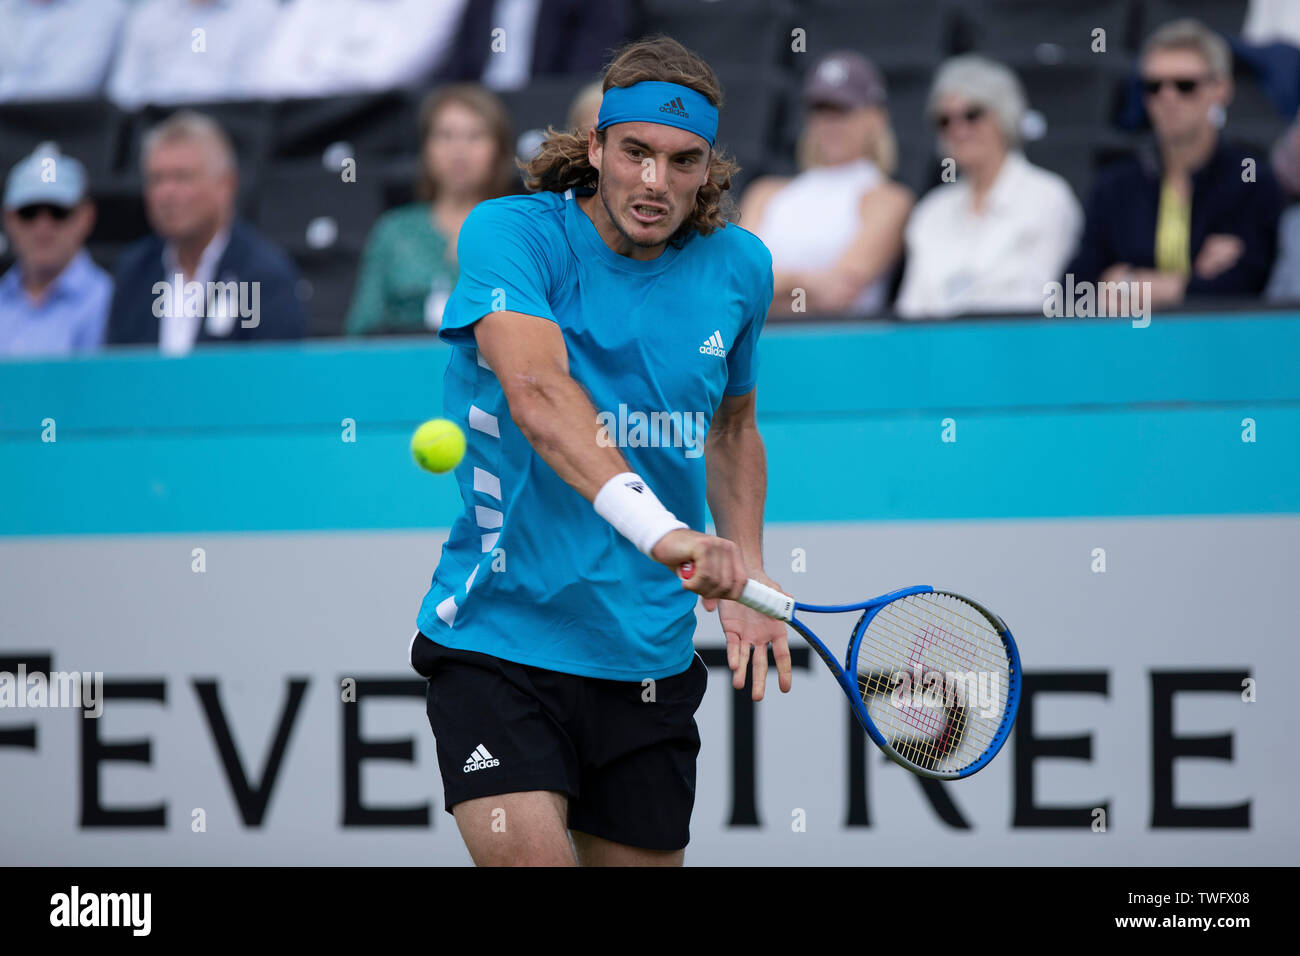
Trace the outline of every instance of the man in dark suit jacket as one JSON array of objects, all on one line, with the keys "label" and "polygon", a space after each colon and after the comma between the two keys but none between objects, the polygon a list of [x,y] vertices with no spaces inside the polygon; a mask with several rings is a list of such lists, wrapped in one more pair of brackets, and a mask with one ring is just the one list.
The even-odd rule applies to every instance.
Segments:
[{"label": "man in dark suit jacket", "polygon": [[1176,306],[1187,298],[1213,296],[1254,297],[1264,291],[1275,254],[1279,214],[1283,201],[1263,151],[1256,155],[1224,141],[1218,130],[1232,96],[1231,54],[1227,42],[1196,21],[1180,20],[1162,26],[1146,42],[1139,63],[1145,105],[1154,133],[1154,149],[1143,150],[1137,157],[1116,163],[1099,173],[1087,204],[1085,231],[1075,258],[1066,271],[1077,282],[1139,282],[1148,289],[1152,307]]},{"label": "man in dark suit jacket", "polygon": [[[531,12],[535,17],[524,82],[531,76],[556,75],[595,76],[605,64],[611,50],[633,36],[639,16],[631,0],[603,0],[599,4],[585,0],[539,0]],[[450,44],[446,60],[434,79],[441,81],[482,81],[493,87],[492,77],[484,75],[491,56],[516,56],[519,52],[508,46],[500,53],[493,54],[493,30],[505,24],[494,0],[475,0],[466,6],[454,41]],[[557,125],[564,118],[555,117]]]},{"label": "man in dark suit jacket", "polygon": [[142,157],[146,211],[156,233],[125,250],[118,261],[107,339],[110,344],[150,343],[169,354],[185,354],[197,343],[299,338],[306,334],[308,320],[297,294],[298,272],[287,254],[234,215],[237,175],[233,147],[217,123],[202,114],[182,110],[147,134]]}]

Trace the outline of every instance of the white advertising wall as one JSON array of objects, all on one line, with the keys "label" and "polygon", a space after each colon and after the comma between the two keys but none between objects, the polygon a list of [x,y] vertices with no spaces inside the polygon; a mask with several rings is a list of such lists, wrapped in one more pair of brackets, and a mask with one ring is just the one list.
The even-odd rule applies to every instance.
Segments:
[{"label": "white advertising wall", "polygon": [[[1013,738],[990,765],[968,781],[925,785],[890,763],[850,727],[847,705],[822,665],[791,631],[797,666],[792,693],[779,694],[772,673],[766,698],[755,706],[731,689],[716,618],[701,612],[696,642],[713,673],[698,719],[703,739],[688,864],[1294,864],[1300,856],[1292,678],[1300,667],[1293,594],[1300,575],[1300,517],[1244,516],[771,525],[766,538],[768,572],[804,601],[847,602],[918,582],[970,594],[1003,615],[1020,643],[1027,691]],[[0,707],[0,863],[88,865],[187,864],[467,864],[470,860],[444,807],[433,739],[424,713],[423,682],[406,665],[415,616],[444,537],[435,532],[0,537],[1,669],[104,672],[104,714],[89,720],[73,709]],[[816,617],[816,629],[841,653],[854,617]],[[356,680],[356,702],[341,700],[347,678]]]}]

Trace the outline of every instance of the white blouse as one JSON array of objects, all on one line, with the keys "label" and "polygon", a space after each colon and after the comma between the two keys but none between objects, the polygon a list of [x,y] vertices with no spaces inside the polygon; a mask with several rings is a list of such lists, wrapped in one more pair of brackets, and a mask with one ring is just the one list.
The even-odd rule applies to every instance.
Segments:
[{"label": "white blouse", "polygon": [[[860,204],[863,196],[884,184],[885,177],[874,163],[864,158],[844,164],[805,170],[774,194],[765,205],[761,220],[753,230],[764,242],[772,254],[774,271],[820,270],[830,267],[841,257],[861,228]],[[862,314],[875,313],[883,305],[888,277],[886,273],[866,287],[853,303],[853,311]]]},{"label": "white blouse", "polygon": [[904,318],[946,317],[965,312],[1042,312],[1045,284],[1059,279],[1076,247],[1084,223],[1081,207],[1064,178],[1029,163],[1019,151],[1007,154],[979,214],[974,211],[971,185],[963,180],[933,188],[915,206],[905,232],[907,259],[904,276],[895,309]]}]

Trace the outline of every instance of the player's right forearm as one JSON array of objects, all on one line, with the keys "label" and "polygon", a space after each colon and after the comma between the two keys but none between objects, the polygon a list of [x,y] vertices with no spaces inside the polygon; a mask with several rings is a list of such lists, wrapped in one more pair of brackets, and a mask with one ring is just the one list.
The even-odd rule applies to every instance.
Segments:
[{"label": "player's right forearm", "polygon": [[687,525],[666,509],[642,477],[632,472],[622,454],[606,439],[602,439],[595,409],[586,392],[567,374],[536,375],[513,387],[507,395],[512,418],[533,448],[566,482],[591,502],[596,513],[649,557],[655,545],[673,530],[685,529]]},{"label": "player's right forearm", "polygon": [[586,392],[571,376],[563,375],[537,379],[517,389],[507,396],[512,419],[537,453],[552,467],[559,476],[589,501],[593,501],[606,482],[617,474],[632,471],[618,447],[600,442],[597,412]]}]

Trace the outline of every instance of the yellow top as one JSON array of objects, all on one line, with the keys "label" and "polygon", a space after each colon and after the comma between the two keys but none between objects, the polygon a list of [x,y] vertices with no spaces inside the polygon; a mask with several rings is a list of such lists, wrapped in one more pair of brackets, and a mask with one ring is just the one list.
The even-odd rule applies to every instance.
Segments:
[{"label": "yellow top", "polygon": [[1154,258],[1156,271],[1187,275],[1190,271],[1190,220],[1191,206],[1190,197],[1183,197],[1168,178],[1162,182],[1156,226]]}]

